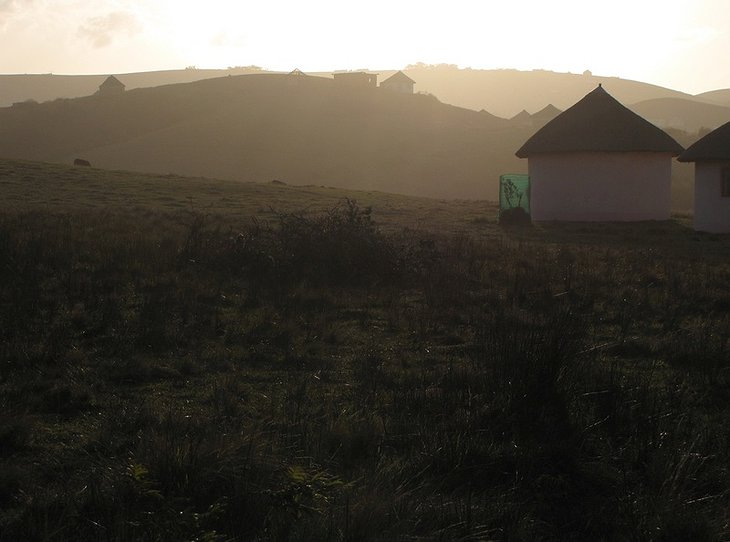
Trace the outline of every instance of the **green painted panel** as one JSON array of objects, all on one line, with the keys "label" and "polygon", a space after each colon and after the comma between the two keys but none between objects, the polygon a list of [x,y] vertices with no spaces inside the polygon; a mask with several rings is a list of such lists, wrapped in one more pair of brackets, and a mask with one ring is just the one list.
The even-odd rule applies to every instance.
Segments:
[{"label": "green painted panel", "polygon": [[530,179],[528,175],[522,174],[506,174],[500,176],[500,190],[499,194],[500,212],[520,207],[529,215],[530,213]]}]

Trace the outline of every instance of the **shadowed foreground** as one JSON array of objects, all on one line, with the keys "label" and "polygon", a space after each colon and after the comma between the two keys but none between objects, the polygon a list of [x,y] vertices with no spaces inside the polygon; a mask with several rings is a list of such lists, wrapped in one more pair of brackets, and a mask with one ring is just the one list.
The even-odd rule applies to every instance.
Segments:
[{"label": "shadowed foreground", "polygon": [[[430,200],[394,199],[403,211],[381,229],[378,208],[387,209],[387,195],[375,195],[373,210],[345,198],[312,212],[293,204],[284,211],[262,205],[259,219],[173,206],[142,207],[117,205],[122,182],[141,183],[174,202],[218,186],[222,197],[243,185],[187,180],[186,189],[121,174],[107,185],[108,207],[78,206],[89,171],[62,170],[70,182],[52,188],[60,169],[7,162],[19,181],[4,181],[3,190],[16,195],[45,183],[36,203],[5,204],[0,217],[0,540],[370,540],[374,539],[473,540],[597,539],[720,540],[728,537],[730,443],[727,428],[730,249],[727,237],[694,234],[680,223],[525,227],[499,230],[492,206],[481,220],[452,216],[453,229],[405,229],[396,222]],[[431,202],[442,216],[453,204]],[[249,189],[289,190],[251,184]]]}]

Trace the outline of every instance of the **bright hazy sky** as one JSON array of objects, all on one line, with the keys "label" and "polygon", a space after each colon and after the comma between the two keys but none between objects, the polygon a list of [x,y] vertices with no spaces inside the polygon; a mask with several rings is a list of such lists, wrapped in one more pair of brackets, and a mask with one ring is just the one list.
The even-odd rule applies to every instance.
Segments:
[{"label": "bright hazy sky", "polygon": [[588,68],[596,75],[634,79],[692,93],[730,87],[730,0],[433,0],[208,0],[204,2],[179,0],[0,0],[0,73],[107,74],[182,68],[193,65],[202,68],[256,65],[272,70],[324,71],[367,68],[375,70],[397,69],[416,62],[456,64],[461,67],[535,69],[580,73]]}]

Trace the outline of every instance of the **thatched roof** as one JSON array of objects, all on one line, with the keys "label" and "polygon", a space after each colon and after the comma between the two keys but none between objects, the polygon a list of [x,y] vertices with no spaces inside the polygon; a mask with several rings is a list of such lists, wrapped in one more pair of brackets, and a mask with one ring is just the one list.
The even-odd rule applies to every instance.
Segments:
[{"label": "thatched roof", "polygon": [[716,160],[723,161],[730,160],[730,121],[714,130],[697,141],[683,152],[677,159],[682,162],[692,162],[710,160]]},{"label": "thatched roof", "polygon": [[592,151],[617,152],[668,152],[676,156],[684,150],[671,136],[628,109],[607,93],[600,85],[574,105],[556,117],[535,133],[515,154],[522,159],[536,153]]}]

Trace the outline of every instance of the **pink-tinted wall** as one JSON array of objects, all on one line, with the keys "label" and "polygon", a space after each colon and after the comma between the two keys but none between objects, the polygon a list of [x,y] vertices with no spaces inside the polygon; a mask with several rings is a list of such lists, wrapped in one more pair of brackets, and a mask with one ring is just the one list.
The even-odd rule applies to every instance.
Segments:
[{"label": "pink-tinted wall", "polygon": [[637,152],[626,153],[610,152],[575,152],[571,153],[540,153],[529,156],[528,167],[531,183],[531,197],[532,219],[536,221],[620,221],[665,220],[670,219],[671,203],[671,163],[672,157],[670,153]]},{"label": "pink-tinted wall", "polygon": [[718,233],[730,233],[730,197],[723,197],[721,190],[722,169],[730,169],[730,162],[696,162],[695,167],[695,179],[694,192],[695,196],[694,223],[694,230]]}]

